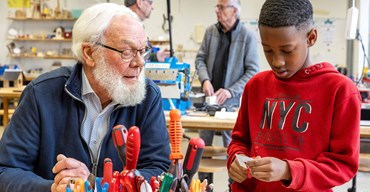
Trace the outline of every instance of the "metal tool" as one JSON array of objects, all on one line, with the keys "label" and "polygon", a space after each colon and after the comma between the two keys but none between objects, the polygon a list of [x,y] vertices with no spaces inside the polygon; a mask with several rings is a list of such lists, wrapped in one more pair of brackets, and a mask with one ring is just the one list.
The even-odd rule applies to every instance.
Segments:
[{"label": "metal tool", "polygon": [[189,180],[187,175],[185,174],[184,174],[180,181],[180,184],[181,192],[188,192],[189,190],[189,188],[187,182]]},{"label": "metal tool", "polygon": [[169,192],[176,192],[180,190],[178,190],[179,188],[179,184],[178,186],[179,182],[179,179],[176,177],[175,177],[172,182],[170,186]]},{"label": "metal tool", "polygon": [[94,191],[95,191],[95,187],[96,179],[94,174],[90,173],[87,179],[89,183],[88,189]]}]

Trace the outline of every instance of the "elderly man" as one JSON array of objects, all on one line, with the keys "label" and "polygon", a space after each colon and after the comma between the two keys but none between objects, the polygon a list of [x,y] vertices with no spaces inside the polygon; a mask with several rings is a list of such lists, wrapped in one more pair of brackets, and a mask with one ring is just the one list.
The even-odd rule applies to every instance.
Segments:
[{"label": "elderly man", "polygon": [[[198,69],[199,79],[202,85],[202,90],[206,96],[217,96],[216,103],[228,108],[228,110],[239,106],[239,101],[245,85],[249,79],[259,71],[259,58],[257,52],[257,40],[252,32],[246,28],[240,20],[240,15],[241,9],[240,0],[218,0],[215,7],[215,11],[217,18],[217,23],[210,26],[207,29],[195,60],[195,63]],[[215,131],[203,130],[199,132],[201,138],[205,141],[206,145],[212,145],[214,133]],[[222,131],[224,146],[227,147],[231,140],[231,131]],[[200,176],[202,179],[206,176]]]},{"label": "elderly man", "polygon": [[30,83],[23,92],[17,109],[8,125],[0,142],[0,191],[25,191],[65,191],[67,184],[71,178],[79,178],[86,179],[91,172],[99,177],[103,176],[103,166],[105,157],[111,158],[114,166],[113,170],[122,171],[123,165],[113,144],[111,132],[113,126],[121,124],[128,128],[135,126],[139,127],[142,141],[137,168],[147,181],[152,176],[156,176],[167,170],[170,164],[169,155],[170,151],[169,140],[162,108],[160,89],[150,80],[144,78],[143,68],[144,62],[150,50],[147,46],[147,39],[142,25],[135,14],[124,6],[111,3],[100,3],[87,8],[76,22],[73,28],[73,50],[78,62],[73,68],[64,67],[44,74]]}]

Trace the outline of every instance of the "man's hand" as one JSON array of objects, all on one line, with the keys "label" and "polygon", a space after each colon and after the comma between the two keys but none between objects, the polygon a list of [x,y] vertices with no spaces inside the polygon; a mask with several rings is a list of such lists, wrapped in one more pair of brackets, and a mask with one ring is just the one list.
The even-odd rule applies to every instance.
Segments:
[{"label": "man's hand", "polygon": [[214,95],[214,90],[212,85],[210,81],[209,80],[205,80],[202,85],[202,90],[205,95],[206,96],[210,96]]},{"label": "man's hand", "polygon": [[160,50],[156,52],[157,59],[159,62],[163,62],[166,60],[164,59],[170,57],[170,51],[167,49],[160,49]]},{"label": "man's hand", "polygon": [[72,158],[68,158],[61,154],[60,153],[57,157],[57,161],[58,161],[52,170],[56,175],[54,179],[54,182],[51,187],[51,191],[53,192],[57,192],[66,191],[67,184],[68,184],[71,179],[75,179],[80,178],[86,181],[90,172],[84,163]]},{"label": "man's hand", "polygon": [[277,181],[284,180],[291,180],[291,177],[290,168],[287,162],[283,160],[277,158],[271,157],[265,157],[263,158],[255,159],[248,162],[247,163],[251,171],[251,176],[259,180],[267,182]]},{"label": "man's hand", "polygon": [[220,88],[222,89],[217,90],[215,94],[216,98],[217,96],[216,103],[220,105],[224,104],[224,102],[228,99],[232,97],[231,93],[226,89]]}]

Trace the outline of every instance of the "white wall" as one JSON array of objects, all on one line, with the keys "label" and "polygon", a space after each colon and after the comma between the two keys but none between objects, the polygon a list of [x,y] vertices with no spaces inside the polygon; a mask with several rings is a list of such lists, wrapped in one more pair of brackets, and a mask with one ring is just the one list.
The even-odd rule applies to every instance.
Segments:
[{"label": "white wall", "polygon": [[[368,0],[357,0],[356,3],[356,8],[360,5],[359,15],[358,26],[362,26],[359,29],[359,33],[360,33],[363,45],[361,43],[361,41],[357,40],[355,41],[354,56],[354,63],[357,63],[357,65],[354,65],[354,70],[358,73],[352,74],[358,78],[359,78],[363,72],[363,67],[367,67],[370,68],[369,64],[369,60],[366,61],[366,57],[365,59],[364,54],[365,53],[367,54],[367,58],[369,58],[369,40],[370,32],[369,25],[370,11],[369,13],[370,4]],[[364,51],[361,47],[364,46]]]},{"label": "white wall", "polygon": [[[173,22],[172,26],[173,32],[173,46],[175,50],[178,44],[182,44],[185,50],[189,50],[191,52],[185,52],[184,61],[193,65],[196,51],[200,45],[193,40],[196,26],[206,27],[216,22],[216,17],[214,11],[214,6],[217,0],[171,0],[171,13],[173,16]],[[330,38],[326,37],[324,42],[320,30],[324,30],[328,27],[320,24],[319,35],[319,40],[316,46],[312,48],[311,55],[318,61],[323,60],[338,64],[345,65],[346,59],[346,39],[344,38],[345,20],[348,0],[335,0],[335,5],[333,5],[333,0],[312,0],[315,13],[315,20],[319,23],[323,23],[327,18],[335,24],[328,28],[334,31],[323,35],[333,36]],[[150,19],[144,22],[148,36],[153,40],[160,38],[168,38],[168,34],[162,30],[163,18],[163,13],[167,18],[167,11],[166,0],[154,0],[154,9]],[[6,19],[8,11],[0,10],[0,38],[4,43],[0,49],[0,63],[8,63],[17,62],[17,60],[11,60],[6,57],[8,51],[5,45],[10,42],[6,38],[6,34],[11,21]],[[244,21],[252,21],[258,18],[259,11],[264,1],[258,0],[241,0],[242,8],[241,19]],[[84,8],[96,2],[95,0],[62,0],[61,2],[63,7],[68,9],[72,9]],[[262,70],[270,69],[264,57],[260,44],[257,48],[259,50]],[[31,68],[36,64],[31,64],[33,61],[26,61],[21,65],[27,68]],[[5,0],[0,2],[0,7],[7,7]],[[122,3],[124,0],[111,0],[109,2]],[[54,1],[54,5],[56,0],[50,0],[51,5]],[[46,61],[46,65],[50,65],[50,61]]]}]

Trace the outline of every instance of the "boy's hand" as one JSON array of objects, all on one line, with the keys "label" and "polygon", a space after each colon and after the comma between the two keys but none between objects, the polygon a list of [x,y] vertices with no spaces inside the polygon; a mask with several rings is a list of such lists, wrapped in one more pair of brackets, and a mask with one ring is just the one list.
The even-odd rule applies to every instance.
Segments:
[{"label": "boy's hand", "polygon": [[251,171],[251,175],[255,178],[262,181],[268,182],[284,180],[291,180],[291,177],[290,168],[287,162],[273,157],[264,157],[247,162],[247,166],[249,167]]},{"label": "boy's hand", "polygon": [[[229,171],[228,169],[229,175],[229,176],[232,180],[236,182],[241,183],[248,177],[247,173],[247,169],[240,165],[237,159],[238,158],[235,158],[231,165]],[[245,156],[244,154],[240,154],[238,155]]]}]

